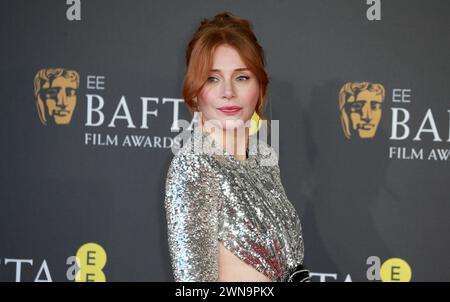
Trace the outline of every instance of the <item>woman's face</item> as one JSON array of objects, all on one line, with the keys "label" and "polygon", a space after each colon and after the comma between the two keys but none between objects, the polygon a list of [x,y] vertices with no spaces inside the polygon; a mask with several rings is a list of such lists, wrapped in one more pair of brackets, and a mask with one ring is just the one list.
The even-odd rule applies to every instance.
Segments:
[{"label": "woman's face", "polygon": [[213,67],[205,84],[197,97],[198,108],[202,115],[203,122],[209,121],[223,129],[233,129],[241,126],[251,119],[256,107],[259,96],[259,83],[255,76],[242,61],[238,52],[232,47],[228,45],[221,45],[216,50],[213,56]]}]

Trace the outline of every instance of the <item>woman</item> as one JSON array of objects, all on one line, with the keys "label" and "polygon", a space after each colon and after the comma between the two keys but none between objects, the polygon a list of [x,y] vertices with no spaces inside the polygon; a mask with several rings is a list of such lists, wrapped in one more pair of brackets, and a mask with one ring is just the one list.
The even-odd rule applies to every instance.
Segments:
[{"label": "woman", "polygon": [[165,205],[167,217],[169,246],[175,281],[293,281],[308,280],[308,272],[302,269],[303,255],[303,241],[300,221],[295,209],[287,199],[280,177],[280,173],[275,151],[269,145],[251,138],[247,123],[255,116],[262,119],[268,80],[264,67],[264,54],[247,20],[223,12],[211,20],[203,20],[188,46],[186,54],[187,69],[183,89],[184,100],[192,112],[198,112],[200,116],[194,132],[190,139],[173,158],[167,175]]}]

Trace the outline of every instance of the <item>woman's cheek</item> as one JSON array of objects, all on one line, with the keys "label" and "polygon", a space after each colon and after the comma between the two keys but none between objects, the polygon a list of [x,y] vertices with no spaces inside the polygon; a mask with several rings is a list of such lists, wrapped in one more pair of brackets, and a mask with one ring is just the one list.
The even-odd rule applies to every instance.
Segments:
[{"label": "woman's cheek", "polygon": [[203,111],[214,111],[212,110],[216,107],[213,106],[214,95],[210,92],[212,91],[208,91],[201,94],[200,93],[199,101],[200,109]]},{"label": "woman's cheek", "polygon": [[249,105],[245,107],[249,108],[248,109],[248,111],[251,111],[251,115],[252,115],[254,110],[256,110],[256,106],[258,102],[259,94],[259,89],[256,85],[256,87],[253,87],[253,89],[249,91],[248,95],[247,96],[247,100],[249,100]]}]

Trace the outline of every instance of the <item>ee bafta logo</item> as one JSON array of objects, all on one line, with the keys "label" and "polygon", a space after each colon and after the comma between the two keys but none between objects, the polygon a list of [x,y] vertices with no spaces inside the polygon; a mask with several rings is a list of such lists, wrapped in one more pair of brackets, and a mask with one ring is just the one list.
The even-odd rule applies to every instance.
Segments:
[{"label": "ee bafta logo", "polygon": [[382,106],[385,96],[385,90],[382,84],[366,82],[349,82],[344,84],[339,93],[339,105],[341,125],[345,136],[348,139],[356,138],[361,139],[370,139],[374,137],[377,131],[382,115]]},{"label": "ee bafta logo", "polygon": [[100,245],[96,243],[90,242],[81,246],[77,251],[76,256],[77,272],[75,276],[75,282],[106,282],[106,277],[103,270],[107,262],[107,255],[105,249]]},{"label": "ee bafta logo", "polygon": [[62,68],[50,68],[39,70],[35,76],[34,81],[34,88],[35,100],[40,120],[43,125],[66,125],[70,123],[76,106],[77,100],[76,90],[79,88],[80,80],[79,74],[75,71]]}]

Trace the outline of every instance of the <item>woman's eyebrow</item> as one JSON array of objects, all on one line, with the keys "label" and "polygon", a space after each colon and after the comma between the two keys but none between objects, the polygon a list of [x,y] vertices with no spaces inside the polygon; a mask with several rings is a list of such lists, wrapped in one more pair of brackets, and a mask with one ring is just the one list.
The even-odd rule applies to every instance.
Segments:
[{"label": "woman's eyebrow", "polygon": [[[234,71],[247,71],[250,69],[246,68],[236,68],[238,69],[234,69]],[[211,69],[211,71],[215,72],[219,72],[222,70],[218,69]]]}]

